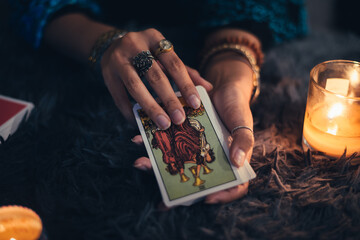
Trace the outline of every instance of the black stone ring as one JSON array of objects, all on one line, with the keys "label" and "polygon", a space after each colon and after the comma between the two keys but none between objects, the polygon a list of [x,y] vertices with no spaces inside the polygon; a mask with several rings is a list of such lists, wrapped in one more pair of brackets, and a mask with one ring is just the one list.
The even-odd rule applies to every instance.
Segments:
[{"label": "black stone ring", "polygon": [[152,67],[153,61],[154,58],[149,50],[145,51],[143,51],[141,52],[133,58],[132,63],[137,72],[140,77],[144,76],[145,73]]}]

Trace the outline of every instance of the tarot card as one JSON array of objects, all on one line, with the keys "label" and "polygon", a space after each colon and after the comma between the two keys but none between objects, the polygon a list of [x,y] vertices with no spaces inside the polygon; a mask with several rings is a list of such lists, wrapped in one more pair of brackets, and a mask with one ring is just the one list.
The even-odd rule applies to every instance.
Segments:
[{"label": "tarot card", "polygon": [[177,95],[184,108],[186,115],[186,121],[181,125],[172,124],[167,130],[161,130],[157,128],[155,124],[145,113],[137,103],[134,107],[133,110],[157,180],[165,205],[169,207],[177,205],[188,205],[204,197],[209,194],[241,184],[248,181],[256,176],[250,165],[246,160],[245,166],[238,169],[232,165],[229,159],[229,152],[228,145],[229,133],[222,124],[204,88],[200,86],[196,86],[201,98],[201,107],[197,109],[190,108],[178,92]]},{"label": "tarot card", "polygon": [[[4,141],[12,134],[15,132],[24,118],[27,119],[34,106],[32,103],[23,101],[16,99],[0,95],[0,135]],[[1,145],[1,140],[0,143]]]}]

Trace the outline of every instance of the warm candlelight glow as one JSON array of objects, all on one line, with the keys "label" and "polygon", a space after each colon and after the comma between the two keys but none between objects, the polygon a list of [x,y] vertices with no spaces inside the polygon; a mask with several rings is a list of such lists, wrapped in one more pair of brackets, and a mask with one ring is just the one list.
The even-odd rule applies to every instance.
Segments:
[{"label": "warm candlelight glow", "polygon": [[343,112],[344,107],[341,103],[337,103],[333,105],[329,110],[327,114],[327,117],[331,120],[335,118],[336,117],[340,116]]},{"label": "warm candlelight glow", "polygon": [[343,60],[335,60],[322,63],[314,67],[310,75],[310,83],[303,130],[303,145],[305,149],[310,148],[314,150],[323,152],[327,155],[337,157],[341,156],[346,148],[346,155],[348,156],[355,152],[360,152],[360,86],[359,63]]},{"label": "warm candlelight glow", "polygon": [[[340,104],[336,104],[331,107],[331,110],[328,110],[325,104],[315,106],[312,111],[307,113],[306,114],[304,122],[303,137],[314,150],[321,151],[331,156],[341,156],[346,147],[348,155],[349,155],[360,150],[360,105],[354,105],[350,112]],[[338,111],[342,111],[342,114],[338,114]]]},{"label": "warm candlelight glow", "polygon": [[351,73],[350,78],[351,84],[355,86],[356,85],[360,85],[360,80],[359,71],[355,70]]},{"label": "warm candlelight glow", "polygon": [[349,86],[350,83],[348,79],[338,78],[328,78],[326,81],[326,85],[325,89],[334,93],[342,95],[342,96],[346,96],[348,94]]}]

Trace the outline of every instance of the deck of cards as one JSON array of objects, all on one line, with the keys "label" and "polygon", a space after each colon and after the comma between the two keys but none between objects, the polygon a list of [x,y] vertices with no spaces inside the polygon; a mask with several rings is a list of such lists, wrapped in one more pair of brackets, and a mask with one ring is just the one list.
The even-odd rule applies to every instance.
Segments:
[{"label": "deck of cards", "polygon": [[[27,119],[34,106],[32,103],[23,101],[16,99],[0,95],[0,136],[4,141],[17,130],[20,124],[23,119]],[[0,143],[1,145],[1,140]]]},{"label": "deck of cards", "polygon": [[229,158],[228,140],[230,135],[226,128],[224,127],[215,110],[206,91],[202,86],[197,87],[202,103],[200,109],[194,109],[188,106],[180,93],[176,94],[183,105],[187,117],[184,123],[180,125],[173,124],[166,130],[160,130],[141,108],[139,104],[136,104],[133,109],[136,119],[139,128],[159,186],[163,200],[166,206],[170,207],[178,205],[189,205],[212,193],[230,188],[253,179],[256,175],[247,160],[242,168],[237,168],[232,165]]}]

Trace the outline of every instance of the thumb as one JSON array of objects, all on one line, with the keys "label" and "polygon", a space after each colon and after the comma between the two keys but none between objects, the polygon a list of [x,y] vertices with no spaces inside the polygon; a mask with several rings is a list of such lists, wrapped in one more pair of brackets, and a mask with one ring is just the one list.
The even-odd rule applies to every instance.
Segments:
[{"label": "thumb", "polygon": [[243,166],[245,161],[251,162],[250,161],[253,147],[254,143],[254,136],[252,131],[246,128],[240,128],[234,132],[232,136],[233,140],[230,147],[230,158],[233,164],[237,167],[241,167]]}]

